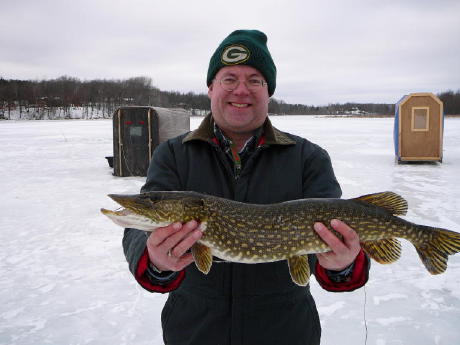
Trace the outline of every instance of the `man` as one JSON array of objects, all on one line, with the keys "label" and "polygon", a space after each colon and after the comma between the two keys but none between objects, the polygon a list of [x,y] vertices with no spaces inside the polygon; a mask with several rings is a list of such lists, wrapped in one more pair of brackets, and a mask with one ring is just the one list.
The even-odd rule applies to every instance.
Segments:
[{"label": "man", "polygon": [[[161,144],[154,154],[142,192],[157,190],[189,190],[249,203],[267,204],[302,198],[321,197],[341,197],[341,189],[334,175],[330,159],[326,151],[307,140],[273,128],[267,116],[269,98],[276,88],[276,69],[266,44],[267,39],[264,33],[254,30],[237,30],[224,39],[211,58],[207,75],[208,94],[211,101],[211,114],[205,118],[198,129]],[[202,235],[199,222],[192,221],[185,224],[175,223],[157,230],[149,236],[140,230],[126,229],[123,241],[124,250],[132,272],[139,283],[150,292],[171,292],[162,313],[162,325],[165,344],[230,345],[254,344],[267,345],[306,345],[319,344],[321,331],[317,310],[308,287],[297,286],[291,281],[286,261],[253,265],[221,262],[215,262],[209,274],[205,276],[195,268],[189,249]],[[357,234],[345,224],[332,219],[329,225],[344,237],[340,240],[324,224],[318,223],[313,227],[331,248],[331,252],[308,256],[311,269],[322,288],[332,291],[350,291],[364,285],[368,278],[369,262],[360,247]]]}]

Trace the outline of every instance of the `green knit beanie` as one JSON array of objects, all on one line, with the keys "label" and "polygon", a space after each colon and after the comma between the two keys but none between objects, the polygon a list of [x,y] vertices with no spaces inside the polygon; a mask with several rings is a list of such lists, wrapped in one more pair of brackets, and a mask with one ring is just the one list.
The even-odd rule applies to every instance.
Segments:
[{"label": "green knit beanie", "polygon": [[273,61],[267,46],[267,37],[263,32],[256,30],[236,30],[224,39],[212,56],[209,65],[207,77],[207,86],[211,84],[215,76],[220,69],[227,66],[238,65],[248,65],[257,69],[264,77],[268,85],[268,93],[271,97],[276,89],[276,67]]}]

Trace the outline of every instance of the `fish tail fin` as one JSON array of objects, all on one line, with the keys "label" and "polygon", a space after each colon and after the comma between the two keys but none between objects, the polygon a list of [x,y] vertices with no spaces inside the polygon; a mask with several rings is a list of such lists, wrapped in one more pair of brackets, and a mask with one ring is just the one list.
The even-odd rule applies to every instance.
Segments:
[{"label": "fish tail fin", "polygon": [[444,272],[447,267],[448,256],[460,252],[460,233],[454,232],[449,230],[420,225],[416,227],[422,231],[422,241],[417,243],[413,243],[420,258],[428,271],[432,274],[439,274]]}]

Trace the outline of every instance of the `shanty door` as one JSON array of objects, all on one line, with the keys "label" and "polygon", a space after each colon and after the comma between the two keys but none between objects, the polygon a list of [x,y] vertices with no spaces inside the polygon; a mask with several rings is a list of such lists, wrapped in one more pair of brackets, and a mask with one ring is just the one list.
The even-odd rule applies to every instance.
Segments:
[{"label": "shanty door", "polygon": [[401,109],[400,120],[400,148],[401,158],[407,160],[438,160],[441,158],[442,142],[442,116],[440,110],[439,104],[434,101],[431,97],[424,97],[413,97],[406,102]]},{"label": "shanty door", "polygon": [[[118,176],[145,176],[150,162],[153,146],[151,127],[152,123],[151,114],[148,108],[144,107],[134,108],[122,108],[118,110],[114,120],[114,156],[114,174]],[[157,136],[156,132],[154,135]]]}]

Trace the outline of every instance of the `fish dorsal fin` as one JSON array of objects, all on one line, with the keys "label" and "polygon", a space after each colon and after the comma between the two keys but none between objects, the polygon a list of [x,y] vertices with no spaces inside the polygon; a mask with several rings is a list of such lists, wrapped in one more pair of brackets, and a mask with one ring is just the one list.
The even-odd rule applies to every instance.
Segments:
[{"label": "fish dorsal fin", "polygon": [[407,213],[408,205],[406,200],[402,197],[396,193],[387,191],[387,192],[376,193],[372,194],[364,195],[357,198],[351,199],[357,201],[373,205],[385,209],[394,215],[404,215]]}]

